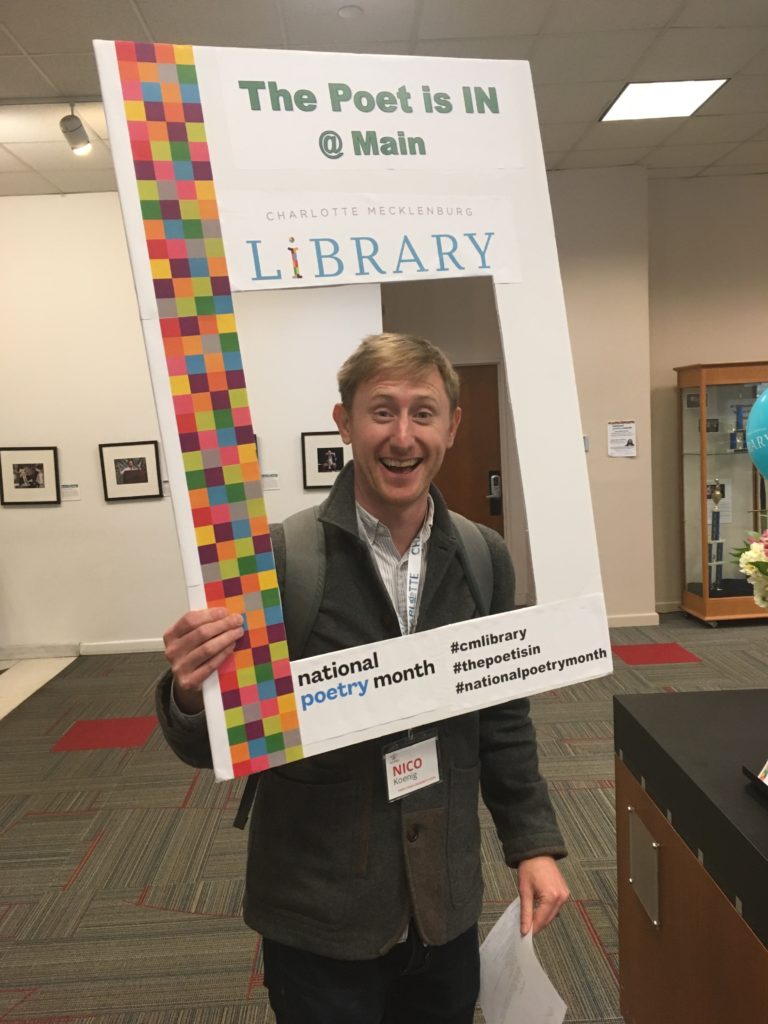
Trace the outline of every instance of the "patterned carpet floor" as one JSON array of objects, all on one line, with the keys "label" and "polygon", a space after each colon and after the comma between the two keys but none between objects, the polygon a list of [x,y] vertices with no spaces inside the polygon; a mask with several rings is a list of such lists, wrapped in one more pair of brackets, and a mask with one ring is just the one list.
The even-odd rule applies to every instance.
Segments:
[{"label": "patterned carpet floor", "polygon": [[[259,938],[239,920],[246,837],[231,826],[241,783],[215,784],[210,773],[193,771],[173,758],[153,722],[153,682],[164,666],[161,654],[81,657],[0,722],[0,1023],[13,1024],[272,1024],[262,979]],[[638,644],[658,656],[673,657],[677,645],[698,660],[629,665],[617,655],[612,676],[540,695],[533,702],[542,764],[571,855],[562,865],[574,897],[555,923],[536,940],[539,957],[569,1007],[567,1022],[619,1023],[611,697],[616,693],[762,687],[768,685],[768,623],[722,625],[716,630],[672,614],[659,627],[613,630],[612,641],[632,661]],[[503,864],[490,819],[483,813],[483,853],[486,890],[481,929],[485,933],[515,894],[513,875]],[[97,749],[77,749],[91,741],[88,721],[108,719],[97,728],[110,745]]]}]

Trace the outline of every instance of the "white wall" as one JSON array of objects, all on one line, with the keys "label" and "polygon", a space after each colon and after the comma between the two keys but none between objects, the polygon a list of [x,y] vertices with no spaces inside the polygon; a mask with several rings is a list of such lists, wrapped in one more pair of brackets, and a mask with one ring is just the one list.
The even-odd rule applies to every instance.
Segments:
[{"label": "white wall", "polygon": [[0,507],[0,657],[12,657],[29,649],[45,653],[74,653],[79,643],[115,638],[153,638],[185,608],[179,557],[169,499],[107,504],[102,495],[98,443],[158,439],[158,430],[116,194],[0,198],[0,278],[3,292],[0,346],[0,446],[58,446],[61,483],[79,483],[81,500],[50,507]]},{"label": "white wall", "polygon": [[658,604],[661,611],[678,607],[681,588],[680,496],[675,367],[692,364],[768,360],[768,179],[762,175],[684,180],[656,180],[649,183],[651,320],[651,382],[654,465],[654,538]]},{"label": "white wall", "polygon": [[[588,468],[606,602],[611,625],[639,625],[656,623],[652,550],[652,517],[649,338],[647,253],[648,246],[646,177],[643,168],[555,172],[550,175],[550,189],[584,435],[589,436]],[[612,420],[635,420],[637,425],[637,458],[609,458],[607,454],[607,423]],[[547,366],[542,366],[542,429],[557,429],[557,410],[547,406],[546,393]],[[567,547],[579,541],[568,533],[568,494],[562,494],[563,546],[567,565]]]}]

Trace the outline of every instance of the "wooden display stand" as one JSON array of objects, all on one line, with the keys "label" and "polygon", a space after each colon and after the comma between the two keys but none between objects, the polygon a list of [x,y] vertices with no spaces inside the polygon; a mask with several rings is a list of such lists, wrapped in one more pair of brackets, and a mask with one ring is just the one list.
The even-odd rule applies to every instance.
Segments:
[{"label": "wooden display stand", "polygon": [[[617,853],[620,962],[620,1008],[627,1024],[754,1024],[768,1020],[768,907],[764,901],[768,890],[768,804],[752,793],[742,775],[736,752],[755,745],[748,735],[742,742],[732,735],[723,757],[714,756],[711,776],[701,777],[691,741],[692,729],[708,718],[713,735],[742,716],[746,732],[760,730],[768,711],[768,691],[741,691],[737,693],[695,693],[615,698],[617,750],[624,756],[616,761]],[[632,814],[658,845],[658,910],[655,925],[640,899],[630,855]],[[713,871],[729,890],[730,900],[708,869],[710,860]],[[707,749],[707,736],[701,736],[701,751]],[[719,785],[718,772],[722,770],[725,785]],[[729,806],[734,815],[726,825]],[[679,817],[683,836],[675,826]]]}]

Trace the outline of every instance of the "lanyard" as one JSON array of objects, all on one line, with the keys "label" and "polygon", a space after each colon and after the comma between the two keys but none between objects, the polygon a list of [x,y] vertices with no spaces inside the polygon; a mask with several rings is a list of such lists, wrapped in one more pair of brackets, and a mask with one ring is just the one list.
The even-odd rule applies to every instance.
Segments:
[{"label": "lanyard", "polygon": [[401,633],[406,634],[412,633],[415,627],[418,600],[423,564],[423,552],[422,531],[420,531],[412,542],[409,550],[406,583],[406,620],[405,627],[399,615]]}]

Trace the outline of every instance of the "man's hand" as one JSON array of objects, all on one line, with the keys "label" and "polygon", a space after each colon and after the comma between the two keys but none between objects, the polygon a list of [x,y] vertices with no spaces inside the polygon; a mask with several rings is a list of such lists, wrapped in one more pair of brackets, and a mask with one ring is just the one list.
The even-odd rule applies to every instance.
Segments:
[{"label": "man's hand", "polygon": [[553,858],[548,856],[540,856],[524,860],[518,866],[518,885],[521,907],[521,934],[526,935],[532,926],[534,936],[553,920],[570,895],[568,887]]},{"label": "man's hand", "polygon": [[188,714],[195,714],[203,709],[202,684],[226,659],[233,651],[237,642],[244,634],[241,615],[228,613],[224,608],[216,607],[187,613],[165,632],[163,637],[166,658],[170,664],[174,678],[174,696],[180,710]]}]

